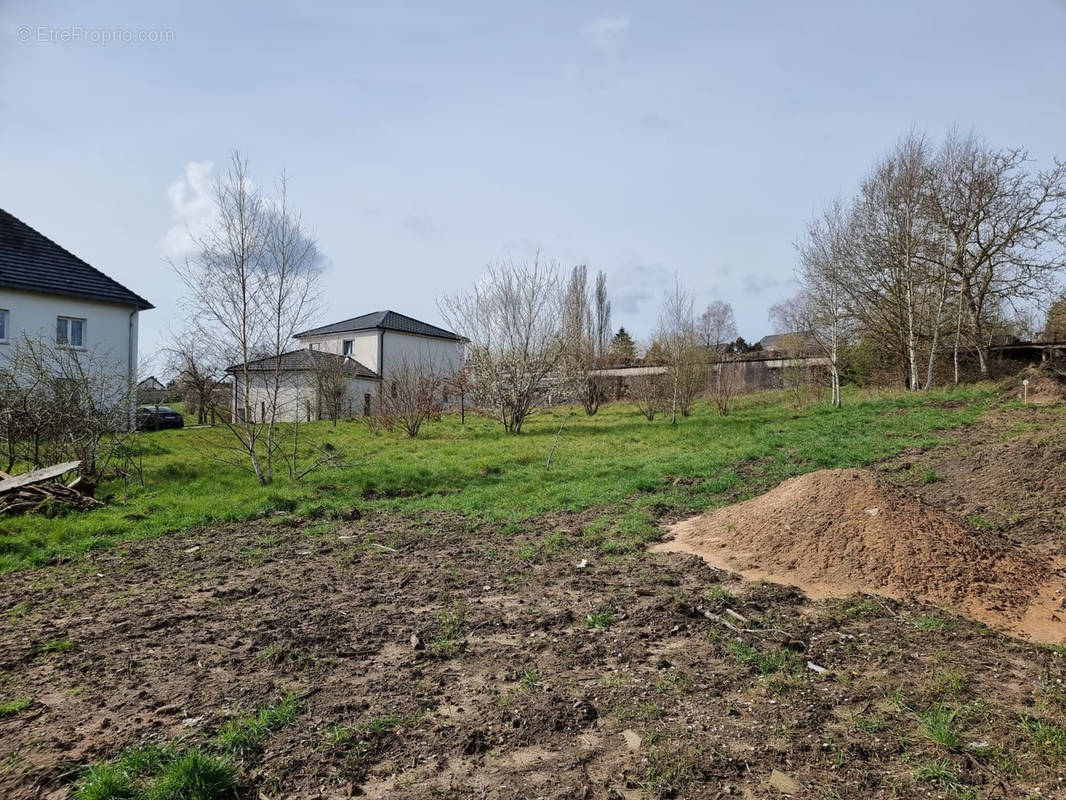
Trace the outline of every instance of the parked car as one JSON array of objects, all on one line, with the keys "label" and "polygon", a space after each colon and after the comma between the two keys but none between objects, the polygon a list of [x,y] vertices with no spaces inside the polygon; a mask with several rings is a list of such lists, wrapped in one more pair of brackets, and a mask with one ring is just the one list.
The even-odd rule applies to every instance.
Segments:
[{"label": "parked car", "polygon": [[182,414],[169,407],[154,405],[138,406],[137,413],[137,429],[142,431],[149,430],[158,430],[166,428],[181,428],[185,425]]}]

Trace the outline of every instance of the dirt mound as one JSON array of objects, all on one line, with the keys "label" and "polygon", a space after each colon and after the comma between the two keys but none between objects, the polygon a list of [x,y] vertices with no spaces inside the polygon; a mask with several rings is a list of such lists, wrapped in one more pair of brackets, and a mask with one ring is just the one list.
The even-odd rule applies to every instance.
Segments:
[{"label": "dirt mound", "polygon": [[1011,399],[1024,400],[1028,403],[1036,405],[1056,405],[1066,402],[1066,376],[1052,368],[1031,366],[1021,371],[1007,386],[1007,397]]},{"label": "dirt mound", "polygon": [[912,598],[957,610],[989,624],[1043,641],[1066,640],[1066,612],[1062,612],[1063,581],[1051,560],[982,541],[981,535],[890,485],[869,470],[822,470],[785,481],[763,496],[679,523],[671,528],[671,540],[656,546],[657,550],[695,553],[716,567],[739,573],[744,577],[797,585],[813,598],[842,596],[861,591],[897,598]]}]

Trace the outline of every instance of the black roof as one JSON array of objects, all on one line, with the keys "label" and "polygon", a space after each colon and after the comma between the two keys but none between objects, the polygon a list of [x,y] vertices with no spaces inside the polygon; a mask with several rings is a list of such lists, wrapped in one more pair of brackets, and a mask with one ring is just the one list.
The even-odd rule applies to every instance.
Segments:
[{"label": "black roof", "polygon": [[135,307],[142,310],[154,308],[148,301],[126,288],[4,210],[0,208],[0,287],[19,290],[83,298]]},{"label": "black roof", "polygon": [[[327,352],[305,349],[299,349],[280,354],[280,369],[286,371],[311,371],[331,361],[343,366],[350,371],[354,377],[377,379],[378,375],[361,363],[349,357]],[[258,372],[267,372],[274,369],[274,356],[254,360],[248,363],[248,370]],[[241,365],[237,364],[227,368],[227,372],[234,373],[241,370]]]},{"label": "black roof", "polygon": [[328,325],[323,326],[298,333],[296,337],[380,329],[389,330],[457,341],[462,341],[462,337],[453,332],[429,324],[390,310],[375,312]]}]

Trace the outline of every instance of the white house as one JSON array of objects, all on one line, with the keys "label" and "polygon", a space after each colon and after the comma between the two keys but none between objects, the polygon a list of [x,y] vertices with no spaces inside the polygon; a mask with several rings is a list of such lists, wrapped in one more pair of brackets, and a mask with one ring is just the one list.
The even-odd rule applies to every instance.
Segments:
[{"label": "white house", "polygon": [[139,312],[153,308],[149,302],[93,267],[4,210],[0,208],[0,368],[11,355],[19,338],[23,335],[66,347],[91,359],[94,366],[124,377],[124,390],[129,390],[136,380],[138,324]]},{"label": "white house", "polygon": [[[401,369],[413,367],[442,376],[454,374],[462,365],[464,339],[455,333],[393,311],[379,311],[295,334],[300,348],[284,353],[277,365],[282,373],[275,418],[288,421],[327,418],[330,403],[324,395],[322,383],[326,380],[334,385],[340,380],[344,387],[340,413],[345,416],[368,415],[375,391],[388,391],[391,376]],[[234,415],[247,414],[250,419],[263,419],[272,405],[271,390],[275,359],[271,357],[248,363],[251,407],[243,410],[243,367],[236,364],[227,370],[234,377]]]}]

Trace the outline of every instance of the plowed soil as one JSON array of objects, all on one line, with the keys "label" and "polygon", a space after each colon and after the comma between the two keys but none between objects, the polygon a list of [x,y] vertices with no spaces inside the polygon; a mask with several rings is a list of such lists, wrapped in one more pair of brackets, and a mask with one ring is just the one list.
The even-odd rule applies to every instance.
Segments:
[{"label": "plowed soil", "polygon": [[842,597],[858,592],[913,599],[961,611],[974,618],[1017,634],[1052,643],[1066,642],[1066,570],[1048,558],[999,544],[864,469],[821,470],[788,480],[762,496],[681,522],[671,527],[668,540],[654,549],[698,554],[715,567],[739,573],[745,577],[795,585],[813,598]]}]

